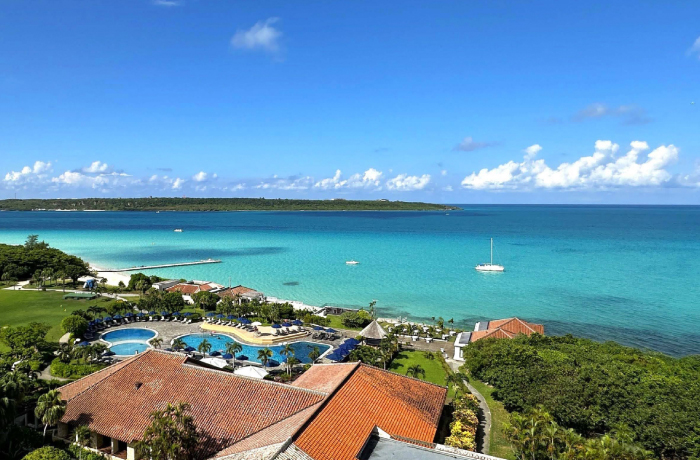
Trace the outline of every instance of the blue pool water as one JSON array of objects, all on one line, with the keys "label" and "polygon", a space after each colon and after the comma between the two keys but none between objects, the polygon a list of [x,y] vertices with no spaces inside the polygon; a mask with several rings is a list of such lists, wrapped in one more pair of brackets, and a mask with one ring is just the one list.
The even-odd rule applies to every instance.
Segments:
[{"label": "blue pool water", "polygon": [[[205,339],[212,345],[211,352],[216,351],[225,352],[226,344],[236,340],[226,335],[220,334],[216,334],[212,336],[208,334],[191,334],[180,337],[186,345],[196,348]],[[331,347],[324,344],[308,342],[295,342],[290,345],[295,351],[294,357],[303,363],[310,363],[311,361],[308,356],[314,346],[318,347],[321,355]],[[258,351],[266,347],[248,345],[240,343],[244,349],[235,356],[246,355],[250,361],[260,362],[257,358]],[[281,363],[287,358],[279,353],[283,347],[278,345],[267,347],[272,350],[273,354],[272,359]]]},{"label": "blue pool water", "polygon": [[117,355],[124,356],[134,355],[136,353],[140,353],[146,350],[150,347],[148,341],[157,335],[155,331],[142,328],[124,328],[104,333],[100,338],[112,344],[109,349]]},{"label": "blue pool water", "polygon": [[[463,205],[463,211],[437,212],[166,212],[0,212],[0,243],[23,244],[28,234],[36,234],[52,246],[76,255],[104,269],[192,261],[212,257],[222,263],[148,270],[146,274],[174,278],[201,279],[250,286],[271,296],[302,301],[312,305],[365,306],[376,298],[380,316],[408,316],[411,321],[430,321],[431,317],[453,318],[456,326],[472,329],[476,321],[515,316],[545,324],[547,335],[570,334],[654,349],[679,356],[700,352],[700,206],[485,206]],[[507,268],[505,274],[476,273],[474,265],[489,261],[489,240],[494,237],[494,260]],[[359,260],[359,265],[347,266],[345,260]]]},{"label": "blue pool water", "polygon": [[144,342],[123,342],[113,345],[109,349],[117,355],[125,356],[132,355],[136,353],[140,353],[148,349],[149,345]]},{"label": "blue pool water", "polygon": [[143,341],[145,342],[156,336],[155,332],[151,330],[139,328],[128,328],[111,331],[106,333],[101,336],[101,339],[112,343],[124,341]]}]

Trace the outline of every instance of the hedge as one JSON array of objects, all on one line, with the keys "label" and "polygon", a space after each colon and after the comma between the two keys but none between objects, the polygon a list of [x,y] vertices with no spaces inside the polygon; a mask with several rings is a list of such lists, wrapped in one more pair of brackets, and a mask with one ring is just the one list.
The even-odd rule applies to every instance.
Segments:
[{"label": "hedge", "polygon": [[56,377],[75,379],[83,377],[95,372],[105,367],[104,365],[96,364],[84,364],[64,363],[59,358],[55,358],[51,363],[50,370],[51,374]]}]

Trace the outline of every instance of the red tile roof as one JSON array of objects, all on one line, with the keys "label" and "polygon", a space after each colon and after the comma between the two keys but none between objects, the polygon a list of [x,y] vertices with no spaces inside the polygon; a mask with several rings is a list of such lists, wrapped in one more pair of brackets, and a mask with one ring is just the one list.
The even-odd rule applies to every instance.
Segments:
[{"label": "red tile roof", "polygon": [[446,388],[396,374],[366,365],[360,365],[328,401],[323,408],[296,436],[294,444],[315,460],[354,460],[375,426],[391,434],[426,442],[433,442],[447,393]]},{"label": "red tile roof", "polygon": [[361,363],[355,363],[333,364],[316,364],[312,366],[314,372],[307,371],[295,380],[292,384],[294,386],[319,391],[326,393],[332,393]]},{"label": "red tile roof", "polygon": [[269,382],[239,377],[230,373],[210,370],[188,364],[182,355],[154,350],[149,350],[121,363],[61,388],[62,397],[67,400],[66,412],[61,422],[87,425],[92,431],[127,442],[139,439],[150,423],[149,416],[153,411],[163,409],[167,403],[186,402],[191,405],[191,413],[204,438],[199,457],[211,455],[266,428],[317,404],[324,399],[325,393]]},{"label": "red tile roof", "polygon": [[181,283],[167,289],[168,292],[179,292],[183,294],[190,295],[200,291],[200,285],[196,285]]},{"label": "red tile roof", "polygon": [[472,342],[487,338],[512,338],[519,334],[530,335],[534,333],[538,333],[544,335],[544,326],[540,324],[530,323],[515,317],[506,319],[489,321],[487,330],[471,332],[469,341]]}]

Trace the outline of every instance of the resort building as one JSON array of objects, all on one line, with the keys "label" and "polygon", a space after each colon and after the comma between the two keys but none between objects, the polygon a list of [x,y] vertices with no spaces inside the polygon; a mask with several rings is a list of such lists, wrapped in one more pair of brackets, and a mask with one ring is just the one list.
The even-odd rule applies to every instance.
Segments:
[{"label": "resort building", "polygon": [[74,427],[85,424],[92,433],[91,448],[113,458],[137,460],[135,445],[150,424],[149,415],[169,403],[187,402],[201,439],[195,459],[240,460],[343,460],[366,459],[380,460],[386,458],[387,446],[396,446],[421,455],[409,455],[405,458],[440,460],[450,458],[485,459],[492,457],[433,444],[447,394],[446,388],[359,363],[314,365],[290,385],[236,375],[206,366],[181,354],[152,349],[59,388],[67,410],[58,427],[58,437],[69,442]]},{"label": "resort building", "polygon": [[225,286],[215,283],[206,281],[192,280],[193,281],[180,282],[166,289],[169,292],[177,292],[181,293],[185,302],[192,304],[193,302],[192,295],[204,291],[212,291],[221,289]]},{"label": "resort building", "polygon": [[383,338],[386,337],[387,334],[379,323],[374,319],[370,324],[365,327],[359,334],[367,345],[378,346]]},{"label": "resort building", "polygon": [[530,323],[515,317],[506,319],[477,322],[473,332],[464,332],[457,334],[455,342],[455,350],[454,359],[463,361],[463,348],[476,341],[487,338],[503,338],[507,339],[512,338],[519,334],[529,335],[536,333],[544,335],[544,326],[541,324]]},{"label": "resort building", "polygon": [[223,299],[225,297],[229,297],[240,300],[238,302],[248,302],[254,300],[262,302],[265,300],[264,294],[253,289],[240,285],[239,286],[218,289],[211,292],[216,294]]},{"label": "resort building", "polygon": [[163,291],[164,291],[180,283],[180,280],[176,280],[173,279],[169,280],[153,283],[151,287],[156,290]]}]

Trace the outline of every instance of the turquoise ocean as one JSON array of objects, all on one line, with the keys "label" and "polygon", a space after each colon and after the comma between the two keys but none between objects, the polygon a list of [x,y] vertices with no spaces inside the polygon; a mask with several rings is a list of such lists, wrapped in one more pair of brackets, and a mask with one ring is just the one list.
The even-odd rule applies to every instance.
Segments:
[{"label": "turquoise ocean", "polygon": [[[572,334],[657,350],[677,356],[700,353],[700,207],[550,206],[463,206],[463,211],[437,212],[217,212],[206,213],[144,212],[0,212],[0,243],[20,244],[33,232],[53,246],[77,255],[103,269],[191,261],[207,258],[223,260],[218,264],[151,270],[146,272],[166,277],[196,279],[250,286],[272,296],[302,301],[310,305],[363,306],[376,299],[382,317],[407,317],[414,322],[441,316],[469,329],[479,320],[518,316],[531,321],[545,323],[547,334]],[[494,237],[495,262],[505,265],[506,273],[478,273],[473,266],[489,259],[489,238]],[[359,265],[347,266],[345,260],[359,260]]]}]

